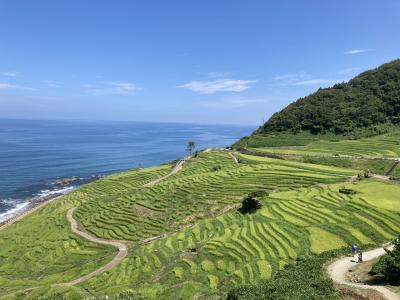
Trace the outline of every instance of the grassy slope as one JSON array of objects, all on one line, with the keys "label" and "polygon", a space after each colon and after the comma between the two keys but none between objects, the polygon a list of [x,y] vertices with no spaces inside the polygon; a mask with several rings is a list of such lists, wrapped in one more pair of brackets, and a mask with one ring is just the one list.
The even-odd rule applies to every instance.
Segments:
[{"label": "grassy slope", "polygon": [[[358,172],[348,169],[247,155],[238,155],[241,162],[238,166],[226,152],[212,152],[201,154],[186,165],[182,171],[153,187],[143,187],[143,184],[164,175],[171,169],[170,165],[118,174],[86,186],[64,197],[0,233],[0,296],[21,288],[65,281],[81,276],[109,259],[114,250],[93,245],[72,235],[65,220],[65,212],[69,207],[78,206],[77,216],[87,230],[100,237],[129,240],[132,244],[128,256],[114,269],[77,287],[45,287],[26,294],[27,299],[59,292],[76,299],[90,295],[112,295],[129,289],[151,298],[176,299],[177,295],[186,298],[209,295],[222,295],[233,286],[269,278],[272,274],[297,257],[339,248],[354,242],[361,244],[375,244],[391,238],[400,231],[400,212],[393,209],[400,186],[376,181],[363,181],[355,184],[345,183],[345,179]],[[241,215],[234,209],[245,194],[260,189],[272,192],[263,201],[263,208],[254,215]],[[168,232],[166,237],[142,246],[137,245],[137,241]],[[342,186],[359,191],[355,196],[347,196],[337,192]],[[222,168],[218,171],[212,171],[216,165]],[[361,147],[359,151],[364,153],[365,148]],[[392,141],[386,147],[391,149]],[[384,144],[378,149],[385,150]],[[385,191],[384,195],[375,191]]]},{"label": "grassy slope", "polygon": [[72,234],[65,216],[68,209],[81,204],[93,198],[102,199],[101,193],[92,194],[90,188],[106,186],[110,189],[117,184],[120,178],[133,177],[132,184],[141,184],[143,180],[150,180],[157,177],[166,172],[165,167],[135,171],[131,171],[120,175],[114,175],[77,190],[56,200],[9,227],[0,231],[0,296],[12,292],[31,287],[44,286],[54,283],[66,282],[93,271],[110,260],[116,252],[114,248],[96,245]]},{"label": "grassy slope", "polygon": [[[384,174],[394,162],[385,158],[395,158],[400,156],[400,132],[397,128],[389,133],[382,135],[354,140],[333,140],[335,139],[328,140],[320,139],[319,136],[313,136],[312,140],[303,139],[304,136],[312,136],[309,134],[292,135],[285,141],[292,146],[277,146],[279,147],[263,146],[266,144],[275,144],[271,141],[271,137],[263,136],[263,143],[257,143],[247,148],[262,155],[277,155],[293,161],[300,161],[310,163],[328,165],[340,167],[350,168],[358,170],[368,170],[377,174]],[[393,179],[399,178],[400,167],[398,167],[390,174]],[[304,142],[301,146],[295,145],[299,140]],[[351,158],[356,157],[357,159]]]},{"label": "grassy slope", "polygon": [[259,151],[271,153],[294,154],[300,155],[319,156],[345,155],[367,157],[371,156],[379,158],[380,157],[400,157],[400,131],[394,131],[384,135],[356,140],[327,141],[323,140],[313,141],[304,146],[298,147],[254,147]]}]

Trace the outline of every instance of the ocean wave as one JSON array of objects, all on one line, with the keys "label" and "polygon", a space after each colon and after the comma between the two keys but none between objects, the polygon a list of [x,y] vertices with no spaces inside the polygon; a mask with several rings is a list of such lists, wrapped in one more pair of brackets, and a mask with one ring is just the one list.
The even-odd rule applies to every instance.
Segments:
[{"label": "ocean wave", "polygon": [[3,213],[0,213],[0,222],[2,222],[7,220],[13,217],[19,213],[21,211],[27,208],[31,202],[30,201],[26,201],[26,202],[16,204],[14,208],[10,209]]},{"label": "ocean wave", "polygon": [[51,196],[59,194],[65,194],[71,191],[77,187],[75,186],[68,186],[70,187],[66,187],[58,189],[51,190],[47,189],[45,190],[41,190],[37,195],[37,196],[42,198]]},{"label": "ocean wave", "polygon": [[63,195],[68,193],[78,187],[76,186],[70,186],[51,190],[49,189],[42,190],[34,196],[23,202],[19,202],[15,199],[5,199],[0,201],[10,207],[4,212],[0,212],[0,222],[6,221],[14,217],[28,209],[36,205],[34,203],[39,203],[48,199],[48,198],[52,198],[58,195]]}]

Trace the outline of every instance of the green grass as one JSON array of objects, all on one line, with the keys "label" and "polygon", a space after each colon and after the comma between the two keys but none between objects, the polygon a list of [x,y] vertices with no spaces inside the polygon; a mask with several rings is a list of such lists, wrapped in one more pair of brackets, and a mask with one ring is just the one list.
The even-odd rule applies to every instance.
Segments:
[{"label": "green grass", "polygon": [[[31,286],[39,288],[18,297],[34,299],[41,295],[50,295],[59,291],[58,287],[48,287],[52,283],[67,281],[89,273],[111,259],[116,249],[91,244],[71,234],[65,216],[67,209],[76,206],[76,217],[87,231],[101,238],[127,240],[131,246],[127,257],[116,267],[80,285],[61,292],[84,298],[88,294],[101,298],[107,295],[113,296],[125,291],[133,291],[150,299],[170,299],[220,296],[238,284],[250,284],[270,278],[285,265],[301,257],[357,243],[361,245],[375,244],[393,237],[400,232],[400,211],[391,209],[397,202],[400,186],[371,180],[347,184],[346,179],[358,173],[352,169],[238,154],[241,163],[237,165],[225,151],[216,151],[201,154],[184,165],[183,170],[154,186],[144,187],[145,183],[165,175],[171,170],[171,164],[113,175],[83,187],[49,205],[20,222],[0,232],[0,296]],[[265,190],[270,194],[261,199],[263,208],[254,214],[242,215],[236,209],[245,195],[258,190]],[[145,245],[138,241],[163,234],[167,235]],[[358,191],[355,195],[344,195],[338,191],[344,187]],[[222,166],[215,172],[214,165]],[[385,193],[375,192],[385,189]]]}]

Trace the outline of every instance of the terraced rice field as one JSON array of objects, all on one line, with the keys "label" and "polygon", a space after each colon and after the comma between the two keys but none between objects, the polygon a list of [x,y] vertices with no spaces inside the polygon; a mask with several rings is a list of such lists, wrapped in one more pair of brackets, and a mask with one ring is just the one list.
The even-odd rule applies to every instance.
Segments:
[{"label": "terraced rice field", "polygon": [[361,157],[400,157],[400,132],[394,132],[389,134],[356,140],[344,140],[333,142],[324,140],[311,142],[307,146],[285,147],[267,147],[255,148],[252,150],[269,153],[295,155],[313,155],[326,156],[339,155]]},{"label": "terraced rice field", "polygon": [[[59,292],[78,298],[92,296],[101,297],[132,291],[151,299],[188,299],[223,294],[232,286],[270,278],[272,274],[298,257],[343,247],[356,242],[361,245],[374,244],[391,238],[400,231],[400,211],[388,209],[397,201],[396,195],[400,194],[400,185],[375,181],[347,182],[357,171],[348,169],[238,154],[239,165],[224,150],[200,154],[185,164],[182,170],[153,186],[143,186],[148,182],[166,175],[172,170],[172,165],[136,170],[114,175],[83,187],[38,211],[22,221],[0,232],[0,297],[17,289],[36,286],[41,287],[21,296],[34,299],[42,295]],[[66,211],[71,207],[77,207],[75,216],[86,230],[101,238],[127,240],[130,246],[128,256],[116,267],[78,286],[73,287],[47,286],[51,283],[67,281],[86,274],[110,260],[116,250],[89,243],[71,234],[65,219]],[[263,207],[254,214],[241,215],[236,209],[244,196],[259,189],[270,193],[262,199]],[[351,196],[338,193],[341,187],[355,189],[357,194]],[[157,236],[161,237],[144,244],[138,242]],[[382,189],[388,192],[384,196],[375,192]]]},{"label": "terraced rice field", "polygon": [[[355,172],[349,170],[288,162],[276,160],[253,160],[253,164],[244,164],[238,166],[228,154],[223,152],[203,153],[189,161],[182,171],[151,187],[138,186],[127,191],[123,185],[124,181],[119,180],[120,193],[115,192],[116,187],[112,187],[114,192],[111,196],[91,199],[78,207],[76,215],[88,231],[102,238],[127,240],[135,242],[161,235],[191,224],[208,216],[215,216],[235,207],[246,194],[252,191],[260,189],[271,191],[277,189],[291,189],[321,183],[330,183],[344,180]],[[217,165],[219,171],[213,171]],[[93,193],[99,193],[96,189]]]},{"label": "terraced rice field", "polygon": [[[127,188],[126,182],[130,182],[130,186],[140,185],[165,174],[170,170],[171,166],[166,165],[161,167],[130,171],[125,173],[113,175],[81,188],[65,196],[60,197],[42,208],[9,227],[0,231],[0,295],[32,287],[43,286],[54,283],[66,282],[88,273],[109,262],[116,253],[116,249],[95,244],[71,233],[69,224],[66,219],[66,212],[69,208],[77,206],[86,201],[93,198],[100,198],[105,194],[111,194],[122,187]],[[120,177],[127,181],[121,183]]]},{"label": "terraced rice field", "polygon": [[[214,294],[219,295],[234,285],[254,282],[261,279],[267,279],[286,264],[300,256],[319,253],[348,246],[354,243],[361,245],[375,244],[393,237],[400,232],[400,211],[387,211],[368,185],[372,183],[375,188],[384,188],[388,185],[400,193],[400,186],[376,181],[353,183],[344,183],[302,188],[296,191],[285,191],[272,193],[263,199],[263,208],[254,215],[243,215],[235,210],[197,223],[193,226],[146,245],[135,248],[122,264],[110,272],[88,282],[83,285],[95,295],[110,294],[122,289],[129,289],[137,291],[151,299],[160,298],[166,299],[187,298]],[[341,187],[350,188],[358,191],[357,195],[350,196],[339,193]]]}]

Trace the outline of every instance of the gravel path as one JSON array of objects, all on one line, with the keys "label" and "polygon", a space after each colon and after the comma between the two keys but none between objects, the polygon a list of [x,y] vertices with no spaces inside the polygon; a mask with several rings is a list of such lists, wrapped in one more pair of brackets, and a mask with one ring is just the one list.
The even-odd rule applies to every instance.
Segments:
[{"label": "gravel path", "polygon": [[[393,292],[383,286],[371,285],[347,282],[346,279],[346,275],[351,268],[357,265],[353,257],[345,257],[336,261],[328,266],[328,273],[329,275],[335,283],[340,284],[346,285],[352,287],[364,289],[373,289],[381,293],[386,299],[391,300],[400,300],[400,296]],[[374,259],[383,255],[386,253],[384,248],[379,248],[369,251],[363,253],[363,261],[368,261]],[[393,245],[387,248],[392,250]]]}]

